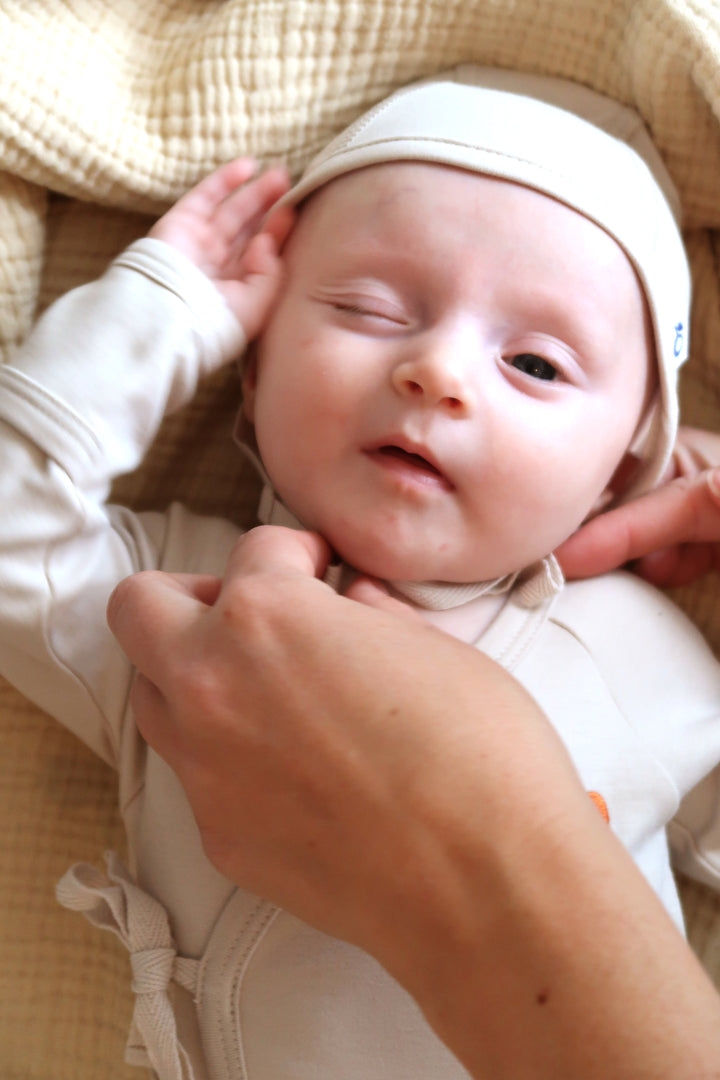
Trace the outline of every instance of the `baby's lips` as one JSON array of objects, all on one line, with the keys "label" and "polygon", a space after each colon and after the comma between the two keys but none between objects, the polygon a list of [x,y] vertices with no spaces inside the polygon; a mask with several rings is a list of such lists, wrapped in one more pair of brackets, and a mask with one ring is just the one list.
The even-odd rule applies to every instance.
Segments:
[{"label": "baby's lips", "polygon": [[423,444],[401,434],[393,434],[372,444],[366,448],[366,452],[396,457],[437,476],[451,487],[453,486],[433,452]]},{"label": "baby's lips", "polygon": [[443,476],[440,470],[424,455],[414,452],[409,452],[398,446],[391,444],[379,447],[375,452],[405,460],[421,469],[427,470],[441,477]]},{"label": "baby's lips", "polygon": [[365,450],[366,455],[380,467],[417,486],[424,487],[428,492],[432,490],[450,492],[454,490],[454,486],[437,466],[424,455],[409,451],[392,443],[383,443],[378,446]]}]

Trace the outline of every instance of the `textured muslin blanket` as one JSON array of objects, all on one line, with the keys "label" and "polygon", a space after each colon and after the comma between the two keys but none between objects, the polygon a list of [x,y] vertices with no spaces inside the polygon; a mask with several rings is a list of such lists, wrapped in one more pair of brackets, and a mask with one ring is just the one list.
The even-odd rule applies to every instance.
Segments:
[{"label": "textured muslin blanket", "polygon": [[[40,309],[61,292],[96,275],[115,252],[147,229],[149,221],[203,174],[241,152],[287,161],[293,172],[362,110],[405,82],[466,60],[570,77],[631,105],[643,115],[680,191],[695,282],[692,358],[682,383],[684,420],[717,429],[720,416],[720,8],[715,0],[0,0],[0,351],[7,358]],[[112,774],[60,728],[3,684],[0,688],[0,1072],[4,1080],[115,1080],[139,1075],[121,1062],[130,1006],[126,954],[54,905],[53,883],[76,858],[95,860],[104,847],[122,848]],[[166,424],[143,471],[119,483],[116,498],[147,508],[179,497],[198,510],[219,511],[249,522],[255,499],[254,482],[227,444],[234,404],[218,378],[183,415]],[[720,925],[714,898],[689,884],[683,891],[693,944],[720,983]],[[720,648],[719,580],[707,579],[678,598],[715,645]]]}]

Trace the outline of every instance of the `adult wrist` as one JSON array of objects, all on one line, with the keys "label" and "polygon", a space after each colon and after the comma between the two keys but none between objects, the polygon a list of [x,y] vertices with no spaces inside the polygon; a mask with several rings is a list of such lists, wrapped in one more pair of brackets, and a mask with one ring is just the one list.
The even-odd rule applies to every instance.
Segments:
[{"label": "adult wrist", "polygon": [[[523,815],[514,813],[493,836],[494,848],[483,841],[477,845],[475,860],[466,850],[452,884],[438,893],[435,912],[405,913],[399,950],[390,959],[391,970],[417,1000],[435,1030],[475,1076],[506,1080],[529,1076],[542,1080],[607,1079],[693,1080],[720,1061],[720,1005],[714,990],[660,903],[583,792],[569,789],[558,798],[557,812],[525,823],[525,838],[517,833]],[[411,942],[413,924],[425,934]]]}]

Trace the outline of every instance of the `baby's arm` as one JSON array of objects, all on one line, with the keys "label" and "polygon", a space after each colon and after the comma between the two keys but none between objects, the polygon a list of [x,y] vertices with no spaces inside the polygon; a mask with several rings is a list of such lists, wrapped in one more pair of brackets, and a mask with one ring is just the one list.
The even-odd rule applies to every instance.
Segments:
[{"label": "baby's arm", "polygon": [[[155,228],[167,230],[166,243],[151,237],[134,244],[116,260],[99,280],[69,293],[48,310],[10,364],[0,370],[0,672],[37,703],[63,721],[109,761],[115,757],[115,740],[126,701],[130,670],[105,627],[106,598],[118,580],[135,570],[165,565],[175,514],[137,514],[105,504],[112,479],[139,464],[165,413],[190,400],[201,377],[241,353],[247,337],[236,316],[246,311],[251,330],[256,330],[280,275],[272,240],[241,238],[233,261],[230,235],[212,248],[209,239],[218,216],[227,225],[227,209],[252,208],[245,229],[254,236],[257,213],[267,211],[286,184],[278,171],[250,185],[224,206],[223,185],[216,186],[215,213],[194,211],[191,200],[182,200]],[[223,281],[232,309],[207,275]],[[208,180],[197,189],[208,209]],[[207,261],[198,267],[201,245]],[[221,276],[237,272],[234,283]],[[217,175],[233,175],[231,166]]]}]

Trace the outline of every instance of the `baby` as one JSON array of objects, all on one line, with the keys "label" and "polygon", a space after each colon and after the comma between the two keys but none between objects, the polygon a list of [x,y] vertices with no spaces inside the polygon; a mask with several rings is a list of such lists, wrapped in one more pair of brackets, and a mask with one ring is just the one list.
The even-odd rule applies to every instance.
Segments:
[{"label": "baby", "polygon": [[289,229],[288,211],[279,211],[258,235],[260,221],[285,188],[273,171],[243,187],[252,170],[245,161],[228,165],[189,194],[97,281],[63,298],[47,312],[11,366],[0,370],[0,490],[5,508],[0,529],[0,670],[116,767],[133,873],[109,855],[107,876],[85,864],[74,867],[59,885],[59,900],[121,936],[131,954],[137,1002],[127,1057],[167,1078],[457,1078],[468,1075],[429,1028],[411,999],[374,960],[227,882],[207,862],[183,791],[168,767],[139,739],[127,702],[133,672],[103,623],[107,597],[119,579],[142,568],[221,573],[238,533],[233,525],[173,507],[139,515],[104,503],[112,477],[137,465],[166,411],[189,400],[201,375],[232,359],[260,332],[243,374],[243,440],[266,477],[260,519],[320,531],[339,556],[332,579],[341,590],[356,572],[373,575],[443,629],[476,645],[513,672],[539,702],[569,747],[587,790],[678,921],[683,923],[667,854],[667,824],[678,864],[713,884],[720,879],[714,832],[715,766],[720,759],[720,673],[699,635],[663,596],[623,573],[565,587],[550,552],[593,512],[658,482],[667,464],[677,424],[675,377],[687,347],[689,275],[672,209],[672,185],[637,116],[617,104],[561,81],[467,67],[409,87],[374,109],[329,146],[282,201],[301,207],[280,261],[274,249]]}]

